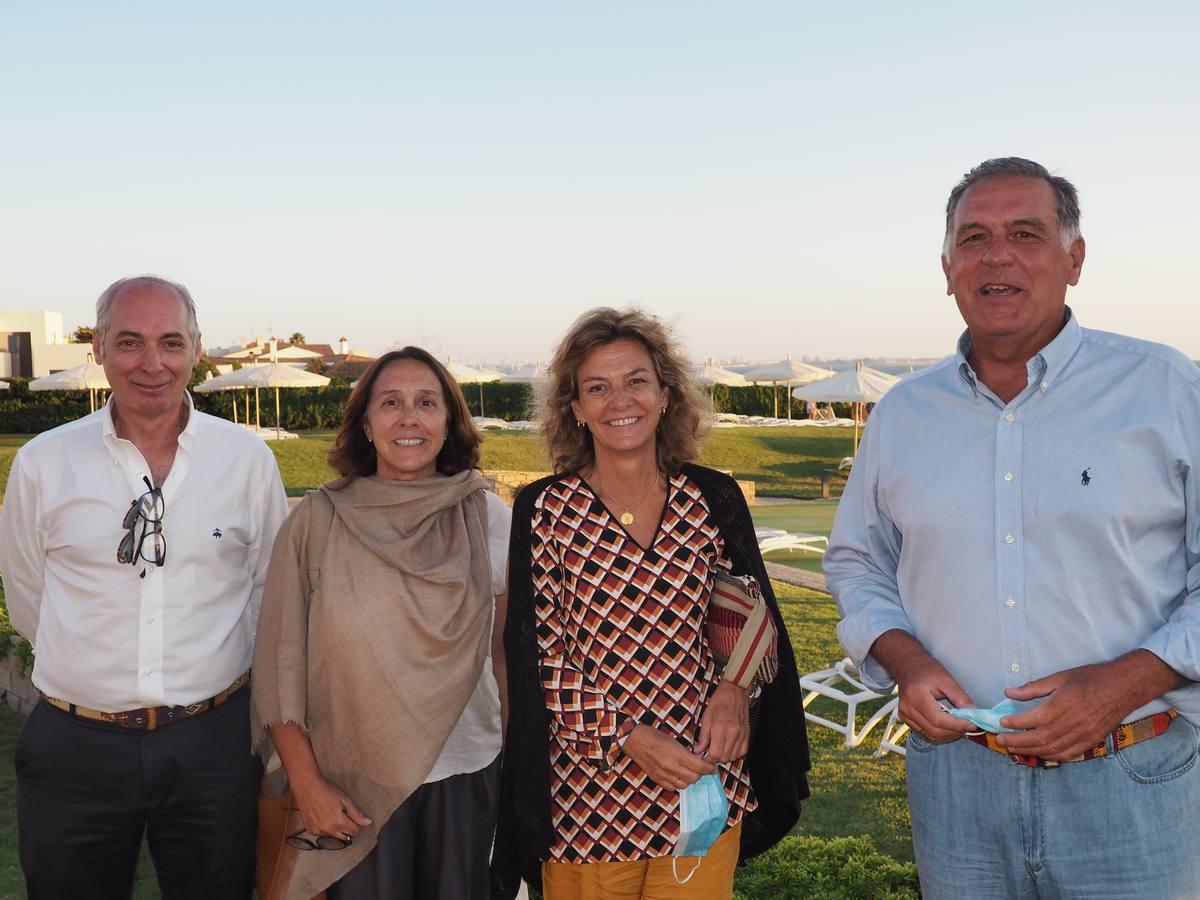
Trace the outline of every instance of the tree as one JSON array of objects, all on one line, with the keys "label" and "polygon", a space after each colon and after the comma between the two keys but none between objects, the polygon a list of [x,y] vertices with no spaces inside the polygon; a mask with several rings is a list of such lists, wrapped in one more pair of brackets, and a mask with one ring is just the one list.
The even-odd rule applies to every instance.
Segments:
[{"label": "tree", "polygon": [[92,343],[93,339],[94,331],[92,327],[82,325],[77,327],[72,336],[73,343]]},{"label": "tree", "polygon": [[211,372],[214,377],[221,373],[208,355],[201,355],[193,368],[189,383],[190,387],[207,380],[207,375]]},{"label": "tree", "polygon": [[289,342],[293,344],[303,344],[307,342],[304,334],[297,331],[292,334],[289,339]]}]

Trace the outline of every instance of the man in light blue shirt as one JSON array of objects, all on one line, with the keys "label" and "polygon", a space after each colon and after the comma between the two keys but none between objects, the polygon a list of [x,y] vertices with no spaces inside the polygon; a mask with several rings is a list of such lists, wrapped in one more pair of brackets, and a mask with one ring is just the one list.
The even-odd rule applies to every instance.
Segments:
[{"label": "man in light blue shirt", "polygon": [[[824,569],[843,616],[838,636],[871,688],[900,687],[900,717],[912,726],[907,763],[914,845],[924,897],[1197,896],[1200,890],[1200,564],[1200,368],[1165,346],[1081,328],[1064,297],[1080,277],[1085,255],[1075,188],[1027,159],[989,159],[966,175],[949,197],[942,266],[967,326],[955,356],[905,379],[875,408],[838,512]],[[1017,733],[964,735],[974,727],[945,708],[991,707],[1009,698],[1021,709],[999,720]]]}]

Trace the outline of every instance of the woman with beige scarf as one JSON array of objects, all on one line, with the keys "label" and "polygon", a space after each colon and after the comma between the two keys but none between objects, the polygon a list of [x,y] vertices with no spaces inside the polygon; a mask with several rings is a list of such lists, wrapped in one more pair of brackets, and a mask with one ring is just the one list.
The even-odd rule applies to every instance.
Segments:
[{"label": "woman with beige scarf", "polygon": [[487,894],[487,867],[496,816],[503,668],[504,573],[510,513],[475,470],[481,441],[459,388],[442,365],[420,348],[409,347],[383,355],[362,378],[349,398],[330,462],[342,477],[304,498],[281,529],[275,544],[257,634],[253,688],[254,737],[266,757],[277,750],[303,825],[288,840],[298,851],[282,897],[307,899],[328,888],[329,898],[480,897]]}]

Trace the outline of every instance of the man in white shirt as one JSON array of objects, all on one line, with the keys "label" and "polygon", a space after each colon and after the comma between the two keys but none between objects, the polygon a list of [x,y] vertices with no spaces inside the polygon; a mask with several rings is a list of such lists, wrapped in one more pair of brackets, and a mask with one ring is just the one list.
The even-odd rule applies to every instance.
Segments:
[{"label": "man in white shirt", "polygon": [[274,536],[288,509],[274,456],[260,439],[235,425],[195,411],[185,388],[201,347],[194,303],[184,286],[148,275],[113,283],[98,301],[94,348],[113,390],[108,404],[96,413],[38,436],[21,448],[14,461],[0,518],[0,564],[12,624],[35,645],[34,684],[42,694],[21,735],[16,757],[20,858],[30,898],[130,897],[142,834],[146,834],[162,893],[166,898],[249,898],[253,886],[258,760],[250,753],[248,675],[261,594]]}]

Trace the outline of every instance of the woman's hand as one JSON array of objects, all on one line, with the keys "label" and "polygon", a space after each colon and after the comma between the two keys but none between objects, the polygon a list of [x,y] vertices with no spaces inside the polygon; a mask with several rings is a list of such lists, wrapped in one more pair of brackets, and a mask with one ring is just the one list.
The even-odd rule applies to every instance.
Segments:
[{"label": "woman's hand", "polygon": [[317,764],[308,735],[296,723],[283,723],[270,726],[270,734],[286,773],[306,831],[313,835],[324,835],[354,838],[361,827],[372,825],[372,820],[361,811],[347,794],[323,777]]},{"label": "woman's hand", "polygon": [[701,718],[700,739],[695,748],[695,752],[715,763],[736,761],[748,753],[750,733],[749,720],[749,692],[730,681],[721,681]]},{"label": "woman's hand", "polygon": [[372,820],[361,811],[349,796],[334,784],[319,775],[303,785],[292,782],[292,789],[305,830],[311,834],[353,838],[358,834],[360,828],[372,824]]},{"label": "woman's hand", "polygon": [[668,789],[677,790],[694,783],[702,776],[717,771],[713,764],[699,755],[688,750],[667,734],[648,725],[638,725],[626,738],[622,746],[623,752],[642,768],[657,784]]}]

